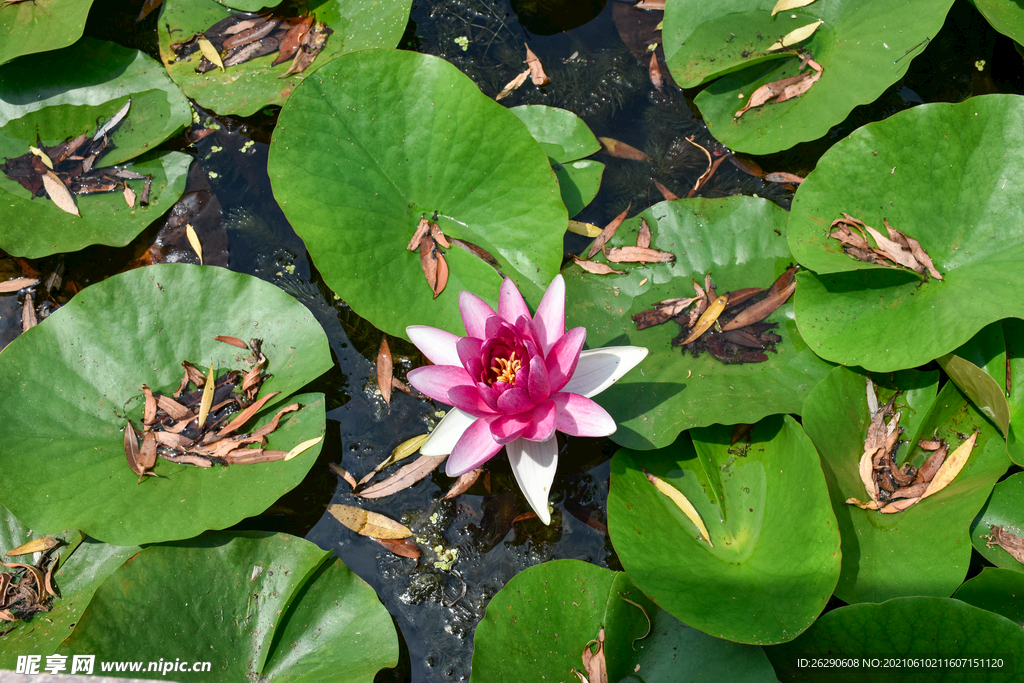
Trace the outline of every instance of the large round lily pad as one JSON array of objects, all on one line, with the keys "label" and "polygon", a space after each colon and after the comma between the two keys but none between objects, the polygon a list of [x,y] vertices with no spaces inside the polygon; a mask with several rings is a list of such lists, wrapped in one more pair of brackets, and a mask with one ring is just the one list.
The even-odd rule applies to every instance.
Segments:
[{"label": "large round lily pad", "polygon": [[[199,52],[179,61],[171,46],[206,30],[234,12],[215,0],[165,0],[160,20],[159,43],[160,54],[170,76],[188,96],[204,107],[222,114],[251,115],[265,105],[282,105],[299,83],[340,54],[376,47],[392,48],[397,45],[408,22],[411,0],[391,0],[381,3],[374,0],[318,0],[302,6],[333,31],[312,64],[301,73],[285,77],[292,60],[271,66],[281,53],[275,52],[237,65],[202,73],[194,71],[203,55]],[[302,13],[295,9],[287,10],[282,5],[280,18],[292,18]],[[261,1],[248,5],[258,10],[265,6]]]},{"label": "large round lily pad", "polygon": [[657,681],[684,680],[696,683],[727,680],[738,683],[768,682],[776,680],[762,649],[716,639],[684,625],[649,600],[633,584],[626,575],[576,560],[560,560],[531,567],[517,575],[489,601],[486,615],[475,632],[472,677],[479,681],[520,680],[573,680],[568,673],[572,668],[586,674],[582,661],[583,647],[604,629],[604,655],[609,681]]},{"label": "large round lily pad", "polygon": [[[1018,264],[1024,254],[1021,227],[1024,222],[1024,188],[1010,180],[1024,173],[1024,158],[1005,152],[1005,140],[1024,136],[1024,101],[1018,96],[989,95],[955,105],[941,104],[919,106],[858,130],[828,150],[796,194],[789,223],[790,244],[797,260],[815,272],[801,274],[795,299],[796,317],[802,335],[818,354],[832,361],[885,371],[918,366],[955,349],[989,323],[1009,316],[1024,317],[1024,300],[1019,295],[1024,279]],[[846,212],[885,233],[882,219],[919,241],[944,279],[923,281],[916,273],[863,263],[844,254],[838,240],[828,238],[830,223]]]},{"label": "large round lily pad", "polygon": [[307,309],[276,287],[255,278],[218,268],[171,264],[133,270],[86,288],[64,307],[11,343],[0,355],[0,420],[19,437],[0,443],[0,501],[34,530],[51,531],[75,527],[98,539],[121,545],[191,537],[207,529],[220,529],[260,512],[303,479],[317,457],[319,445],[290,461],[202,469],[158,460],[155,477],[136,484],[138,478],[128,467],[124,451],[125,414],[140,426],[143,383],[159,393],[172,394],[181,380],[183,359],[205,368],[212,360],[219,369],[248,367],[240,360],[249,354],[212,338],[218,335],[261,338],[271,378],[264,383],[260,394],[281,391],[259,414],[264,421],[288,401],[303,404],[302,410],[287,414],[268,439],[269,449],[286,450],[325,433],[323,394],[293,394],[332,365],[325,334]]},{"label": "large round lily pad", "polygon": [[976,0],[972,3],[994,29],[1011,38],[1018,44],[1024,43],[1024,7],[1015,0]]},{"label": "large round lily pad", "polygon": [[971,541],[977,551],[996,566],[1024,574],[1024,562],[1016,558],[1001,545],[994,542],[993,535],[995,531],[994,527],[1002,527],[1003,531],[1022,540],[1014,545],[1011,539],[1006,540],[1015,547],[1019,546],[1018,554],[1024,557],[1024,473],[1018,473],[995,485],[988,500],[971,525],[970,532]]},{"label": "large round lily pad", "polygon": [[702,284],[709,271],[719,293],[750,287],[767,287],[793,263],[784,234],[785,212],[770,202],[755,198],[735,197],[724,199],[693,199],[659,203],[621,225],[610,245],[634,245],[641,217],[646,219],[653,235],[651,247],[675,254],[674,264],[609,264],[626,272],[622,275],[594,275],[571,263],[564,271],[567,285],[567,327],[586,326],[588,348],[627,344],[647,347],[651,352],[639,367],[595,399],[615,418],[619,426],[612,438],[625,447],[641,449],[662,447],[672,443],[680,432],[697,425],[753,423],[768,414],[799,413],[807,393],[830,369],[802,342],[792,318],[792,304],[786,304],[766,320],[780,324],[774,331],[783,338],[766,362],[726,365],[705,353],[695,358],[670,344],[680,332],[680,325],[671,321],[639,331],[630,316],[651,308],[661,300],[694,296],[693,278]]},{"label": "large round lily pad", "polygon": [[455,244],[443,251],[449,274],[446,289],[435,299],[422,270],[420,254],[406,248],[421,218],[438,214],[437,223],[448,238],[460,238],[487,250],[533,303],[558,271],[567,219],[555,177],[540,146],[516,116],[481,93],[475,84],[448,62],[430,56],[392,50],[369,50],[340,57],[303,82],[283,108],[271,147],[269,169],[274,192],[287,217],[304,241],[327,284],[359,314],[390,335],[404,336],[406,326],[419,323],[445,328],[459,325],[458,291],[469,290],[494,304],[501,279],[496,270],[476,254]]},{"label": "large round lily pad", "polygon": [[[837,683],[862,683],[866,680],[897,680],[907,683],[934,683],[938,681],[984,681],[994,683],[1018,681],[1024,672],[1024,629],[1006,618],[953,599],[929,597],[906,597],[875,604],[850,605],[828,612],[797,640],[765,650],[781,681],[826,680]],[[823,669],[801,665],[800,660],[830,660],[836,664]]]},{"label": "large round lily pad", "polygon": [[524,105],[510,109],[528,126],[531,134],[544,150],[557,174],[561,196],[570,217],[578,214],[594,199],[600,187],[604,164],[585,158],[601,150],[601,146],[584,121],[570,111],[542,105]]},{"label": "large round lily pad", "polygon": [[[61,597],[53,599],[50,610],[29,620],[13,623],[5,623],[4,634],[0,641],[0,669],[16,669],[18,657],[30,653],[46,656],[55,652],[63,639],[69,636],[99,585],[128,558],[141,550],[139,546],[114,546],[83,537],[79,531],[67,531],[54,535],[65,544],[55,550],[53,556],[60,558],[60,564],[53,575],[52,580]],[[5,553],[42,534],[33,533],[16,519],[7,509],[0,506],[0,552]],[[4,558],[9,562],[33,563],[32,555]]]},{"label": "large round lily pad", "polygon": [[981,430],[967,465],[946,488],[901,512],[886,514],[844,503],[848,499],[869,500],[858,470],[870,421],[864,373],[837,367],[812,391],[804,408],[804,427],[819,452],[842,539],[843,568],[834,594],[847,602],[879,602],[895,597],[914,595],[950,596],[964,579],[970,560],[968,526],[1009,464],[1003,440],[995,427],[949,382],[936,394],[938,373],[902,372],[892,380],[873,375],[874,384],[882,386],[878,398],[880,405],[889,400],[897,388],[901,393],[896,403],[907,443],[897,451],[897,466],[909,461],[919,468],[928,454],[917,445],[919,440],[937,436],[947,442],[951,453],[975,429]]},{"label": "large round lily pad", "polygon": [[0,8],[0,64],[19,56],[48,51],[68,46],[82,36],[92,0],[50,0],[46,2],[34,2],[30,0],[19,2],[4,2]]},{"label": "large round lily pad", "polygon": [[[695,100],[712,134],[728,147],[754,154],[768,154],[825,135],[831,127],[843,121],[855,106],[872,102],[905,74],[913,58],[940,29],[952,0],[910,0],[897,6],[885,0],[838,0],[818,3],[770,16],[776,0],[731,0],[709,3],[698,0],[677,0],[666,5],[663,46],[670,71],[680,87],[692,87],[716,78]],[[823,20],[812,36],[793,46],[808,50],[824,72],[803,96],[747,110],[740,118],[734,117],[759,86],[796,75],[801,59],[787,50],[769,51],[770,46],[792,30]]]},{"label": "large round lily pad", "polygon": [[[839,533],[816,452],[800,426],[790,416],[772,416],[758,423],[749,434],[730,446],[733,428],[720,426],[692,430],[670,447],[653,452],[619,451],[612,460],[608,512],[609,533],[624,568],[636,585],[676,618],[711,635],[744,643],[768,644],[791,640],[813,622],[828,601],[840,572]],[[672,499],[657,489],[644,470],[668,483],[688,500],[705,524],[710,542],[701,538],[699,529]]]},{"label": "large round lily pad", "polygon": [[977,607],[993,612],[1024,626],[1024,577],[1021,573],[994,567],[985,567],[979,575],[965,582],[952,597]]},{"label": "large round lily pad", "polygon": [[[157,672],[179,682],[253,680],[289,682],[335,680],[370,683],[379,669],[397,664],[398,642],[392,620],[372,589],[339,561],[307,541],[287,535],[264,532],[220,532],[183,542],[149,547],[119,569],[99,587],[75,631],[60,650],[62,654],[94,654],[99,661],[147,659],[152,662],[184,662],[188,668]],[[191,671],[194,662],[210,662],[210,671]],[[126,637],[125,623],[146,623]]]}]

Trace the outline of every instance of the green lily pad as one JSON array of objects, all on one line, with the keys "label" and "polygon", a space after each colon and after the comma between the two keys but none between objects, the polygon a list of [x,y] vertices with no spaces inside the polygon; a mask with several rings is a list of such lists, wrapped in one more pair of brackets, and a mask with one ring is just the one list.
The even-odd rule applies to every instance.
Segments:
[{"label": "green lily pad", "polygon": [[269,171],[275,195],[297,233],[303,238],[326,283],[360,315],[388,334],[404,337],[407,325],[422,324],[445,328],[459,326],[458,292],[465,289],[495,303],[501,279],[495,269],[475,254],[454,244],[443,252],[450,272],[447,287],[435,300],[424,276],[418,252],[405,249],[421,218],[438,213],[438,223],[448,237],[464,239],[488,251],[534,303],[558,271],[567,219],[554,175],[540,146],[516,116],[484,95],[472,81],[447,62],[431,56],[392,50],[369,50],[338,58],[300,86],[282,111],[270,150]]},{"label": "green lily pad", "polygon": [[[609,533],[624,569],[637,586],[676,618],[715,637],[752,644],[769,644],[790,640],[812,624],[828,602],[840,572],[839,533],[815,450],[799,425],[789,416],[772,416],[755,425],[748,438],[730,446],[733,428],[721,426],[695,429],[668,448],[652,452],[621,450],[612,459],[608,511]],[[688,499],[703,520],[714,547],[700,537],[697,526],[645,476],[644,470],[664,480]]]},{"label": "green lily pad", "polygon": [[[765,650],[781,681],[827,680],[837,683],[861,683],[882,678],[909,683],[933,683],[937,681],[984,681],[994,683],[1017,681],[1024,672],[1024,629],[1006,618],[953,599],[929,597],[906,597],[875,604],[850,605],[826,613],[797,640]],[[847,665],[835,665],[823,670],[801,667],[800,659],[846,660]]]},{"label": "green lily pad", "polygon": [[[789,239],[796,260],[816,272],[802,272],[795,297],[796,317],[802,335],[818,354],[832,361],[883,371],[918,366],[954,350],[991,322],[1010,316],[1024,317],[1024,303],[1018,295],[1024,281],[1016,262],[1024,255],[1017,222],[1006,218],[1016,216],[1024,199],[1024,189],[1008,180],[1024,173],[1024,159],[1004,152],[1006,138],[1024,134],[1024,102],[1017,96],[990,95],[955,104],[922,105],[859,129],[827,151],[797,192],[789,222]],[[828,238],[828,225],[844,211],[884,232],[883,219],[919,241],[945,279],[923,281],[917,274],[859,262],[844,254],[837,240]]]},{"label": "green lily pad", "polygon": [[747,287],[767,287],[793,263],[783,233],[786,213],[771,202],[746,196],[723,199],[690,199],[659,203],[621,225],[611,245],[634,245],[642,216],[652,230],[652,247],[675,254],[675,264],[617,264],[626,274],[601,276],[584,272],[579,266],[570,263],[564,270],[567,287],[567,327],[586,326],[588,348],[628,344],[647,347],[651,352],[639,367],[595,398],[620,425],[612,438],[622,446],[638,449],[657,448],[671,444],[682,430],[712,424],[754,423],[768,414],[799,413],[810,389],[828,372],[830,366],[815,355],[800,338],[792,318],[792,306],[789,302],[769,317],[782,340],[766,362],[726,365],[704,353],[696,359],[670,344],[681,328],[672,321],[639,331],[629,317],[668,299],[695,296],[691,278],[702,282],[709,271],[720,293]]},{"label": "green lily pad", "polygon": [[1024,627],[1024,574],[1000,568],[985,567],[979,575],[965,582],[957,591],[953,597],[976,607],[998,614]]},{"label": "green lily pad", "polygon": [[838,367],[813,389],[804,407],[803,424],[820,455],[842,539],[843,568],[834,594],[846,602],[877,602],[906,595],[950,596],[964,579],[971,557],[966,535],[970,523],[1009,464],[999,432],[950,381],[936,394],[938,372],[902,371],[891,380],[873,374],[880,404],[888,400],[897,388],[902,392],[896,403],[908,445],[900,447],[896,457],[898,466],[907,461],[919,468],[928,454],[916,445],[919,439],[930,439],[936,433],[953,450],[975,429],[981,430],[967,465],[946,488],[904,511],[888,515],[844,503],[848,499],[870,500],[857,470],[870,420],[864,373]]},{"label": "green lily pad", "polygon": [[599,190],[604,167],[601,162],[583,159],[601,150],[600,144],[582,119],[566,110],[540,105],[525,105],[509,109],[527,125],[531,134],[547,154],[557,175],[563,202],[570,217],[577,215],[593,200]]},{"label": "green lily pad", "polygon": [[323,394],[292,394],[331,366],[326,336],[309,311],[281,290],[258,279],[218,268],[171,264],[132,270],[88,287],[57,312],[12,342],[0,355],[0,420],[19,437],[0,443],[0,501],[30,527],[45,532],[77,527],[91,536],[114,544],[127,545],[190,537],[209,529],[223,528],[258,513],[301,481],[316,459],[320,444],[291,461],[204,469],[158,461],[155,472],[162,476],[137,483],[137,477],[127,466],[123,443],[125,415],[140,425],[143,383],[160,393],[171,394],[180,383],[182,359],[204,367],[214,360],[217,369],[244,367],[245,352],[212,338],[217,335],[261,338],[271,374],[260,393],[281,392],[259,415],[258,426],[288,402],[299,402],[304,409],[284,416],[277,430],[268,437],[268,448],[286,450],[325,431]]},{"label": "green lily pad", "polygon": [[[117,165],[155,148],[191,123],[191,109],[185,96],[170,79],[161,64],[143,53],[108,42],[84,38],[69,47],[40,55],[17,60],[0,67],[0,156],[18,156],[28,152],[28,144],[36,144],[37,132],[45,143],[60,135],[74,137],[82,133],[95,133],[97,120],[106,121],[132,97],[132,104],[127,117],[110,135],[111,147],[98,159],[97,166]],[[21,125],[7,127],[15,119],[22,119]],[[35,4],[29,0],[22,5]]]},{"label": "green lily pad", "polygon": [[[288,70],[292,60],[274,66],[270,65],[280,56],[276,52],[222,70],[218,69],[202,74],[195,71],[201,57],[199,51],[179,62],[171,46],[207,29],[234,12],[215,0],[165,0],[161,16],[159,36],[160,55],[170,76],[188,96],[204,107],[222,114],[250,115],[267,105],[282,105],[300,82],[341,54],[376,47],[391,48],[397,46],[408,20],[412,0],[397,0],[381,3],[371,0],[317,0],[308,5],[309,11],[334,31],[313,63],[301,73],[282,78]],[[256,0],[256,11],[266,5]],[[244,3],[250,8],[254,3]]]},{"label": "green lily pad", "polygon": [[684,680],[696,683],[705,681],[768,682],[776,680],[762,649],[719,640],[686,626],[655,605],[635,587],[626,575],[576,560],[558,560],[531,567],[518,574],[492,598],[476,631],[471,680],[488,681],[506,680],[513,669],[517,680],[575,680],[570,670],[585,672],[581,656],[587,641],[596,640],[602,626],[604,630],[604,655],[610,680],[626,682]]},{"label": "green lily pad", "polygon": [[[911,61],[924,47],[924,42],[938,34],[952,0],[911,0],[897,8],[884,0],[841,0],[817,3],[770,17],[775,0],[727,0],[710,4],[696,0],[680,0],[667,4],[664,25],[664,50],[669,68],[680,87],[692,87],[718,77],[694,99],[711,133],[727,147],[753,154],[773,153],[825,135],[831,127],[843,121],[855,106],[873,101],[905,74]],[[791,30],[818,21],[823,21],[811,37],[793,46],[809,50],[823,71],[821,78],[806,93],[785,102],[752,108],[736,119],[735,114],[760,85],[795,75],[801,59],[786,51],[780,56],[766,48]]]},{"label": "green lily pad", "polygon": [[1018,44],[1024,43],[1024,7],[1014,0],[973,0],[973,4],[995,30],[1011,38]]},{"label": "green lily pad", "polygon": [[[1008,372],[1004,377],[1008,377],[1010,383],[1008,400],[1010,407],[1010,432],[1007,441],[1008,454],[1013,462],[1019,466],[1024,465],[1024,440],[1017,436],[1018,427],[1024,427],[1024,320],[1012,318],[1001,321],[1005,365]],[[989,372],[998,380],[999,363]]]},{"label": "green lily pad", "polygon": [[[266,532],[219,532],[182,542],[148,547],[100,586],[75,631],[60,650],[62,654],[95,654],[98,661],[148,659],[144,667],[162,658],[166,664],[210,662],[210,671],[156,670],[179,681],[238,681],[242,680],[289,681],[329,680],[342,674],[346,681],[371,683],[377,670],[397,664],[398,643],[392,620],[372,589],[329,553],[300,538]],[[126,639],[124,623],[146,623]]]},{"label": "green lily pad", "polygon": [[4,2],[0,9],[0,64],[19,56],[59,49],[70,45],[82,36],[92,0],[53,0],[46,2],[35,2],[29,0],[15,3]]},{"label": "green lily pad", "polygon": [[[61,564],[52,576],[61,597],[53,599],[52,610],[34,616],[31,620],[10,624],[5,622],[5,631],[12,626],[16,627],[0,639],[0,669],[16,669],[18,656],[28,654],[47,656],[56,652],[63,639],[69,636],[99,585],[127,559],[142,549],[137,546],[113,546],[90,539],[83,539],[79,532],[69,531],[56,536],[71,545],[57,549]],[[3,521],[0,531],[0,552],[5,552],[40,534],[32,534],[5,509],[0,505],[0,517]],[[30,558],[5,558],[9,561],[32,563]],[[13,529],[18,529],[14,537],[5,534]]]},{"label": "green lily pad", "polygon": [[991,532],[991,527],[1002,526],[1006,532],[1024,538],[1024,473],[1018,473],[995,485],[988,500],[971,525],[970,534],[971,541],[976,550],[996,566],[1024,574],[1024,565],[1004,549],[996,544],[989,546],[987,537]]},{"label": "green lily pad", "polygon": [[955,354],[947,354],[936,360],[949,377],[986,417],[990,419],[1004,435],[1008,434],[1010,418],[1010,409],[1004,390],[985,370]]}]

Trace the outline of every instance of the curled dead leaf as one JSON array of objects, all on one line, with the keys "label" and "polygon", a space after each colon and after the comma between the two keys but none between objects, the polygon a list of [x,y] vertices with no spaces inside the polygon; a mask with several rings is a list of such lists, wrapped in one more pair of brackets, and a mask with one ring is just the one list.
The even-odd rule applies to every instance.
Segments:
[{"label": "curled dead leaf", "polygon": [[543,67],[539,59],[527,44],[526,47],[527,58],[526,59],[533,84],[539,86],[543,86],[549,84],[550,80],[544,71]]}]

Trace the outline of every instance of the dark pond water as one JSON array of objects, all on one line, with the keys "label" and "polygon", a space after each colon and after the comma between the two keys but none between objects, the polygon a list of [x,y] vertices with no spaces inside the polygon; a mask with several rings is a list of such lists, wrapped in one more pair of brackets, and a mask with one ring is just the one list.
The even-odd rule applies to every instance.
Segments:
[{"label": "dark pond water", "polygon": [[[64,277],[84,286],[126,269],[154,262],[196,262],[183,231],[190,222],[202,237],[207,263],[258,276],[281,287],[309,308],[327,332],[336,363],[311,389],[327,394],[328,439],[319,460],[301,486],[259,516],[238,526],[295,533],[334,551],[378,592],[404,637],[400,667],[379,674],[377,681],[453,681],[469,679],[473,632],[491,596],[521,569],[553,559],[572,558],[619,568],[604,525],[609,461],[616,447],[609,440],[563,440],[552,498],[556,510],[551,526],[516,518],[529,510],[504,459],[496,458],[469,492],[452,501],[439,501],[452,482],[440,472],[393,497],[354,504],[395,517],[412,528],[424,554],[419,564],[390,554],[372,540],[354,534],[323,513],[328,503],[354,503],[350,490],[327,466],[336,462],[359,479],[406,439],[422,433],[438,419],[439,406],[397,392],[388,410],[377,391],[373,362],[382,334],[357,316],[326,287],[273,198],[266,171],[268,144],[278,110],[270,107],[254,117],[239,119],[203,112],[202,126],[218,130],[192,145],[184,134],[170,144],[195,156],[185,198],[127,248],[96,248],[35,263],[43,273],[63,268]],[[711,151],[724,151],[691,110],[693,91],[655,90],[639,60],[656,37],[661,12],[641,12],[624,3],[574,0],[439,0],[416,3],[401,47],[441,56],[458,66],[492,96],[522,69],[522,43],[527,40],[553,80],[547,88],[522,87],[505,104],[546,104],[570,109],[584,118],[596,135],[616,138],[645,151],[654,160],[640,163],[598,155],[607,165],[600,195],[577,219],[602,225],[629,205],[633,214],[663,198],[654,181],[685,197],[707,165],[703,154],[685,140],[689,136]],[[943,30],[914,61],[911,70],[876,102],[857,109],[822,140],[755,161],[765,170],[807,174],[827,147],[859,126],[922,102],[959,101],[976,94],[1024,91],[1024,68],[1010,41],[993,32],[967,1],[956,3]],[[157,18],[135,25],[139,3],[97,0],[87,32],[155,54]],[[725,162],[698,194],[709,197],[756,193],[788,208],[793,189],[765,182]],[[398,376],[423,362],[413,346],[391,339]],[[0,311],[0,345],[17,335],[17,311]],[[579,250],[586,240],[568,234],[566,252]],[[465,51],[456,39],[468,38]]]}]

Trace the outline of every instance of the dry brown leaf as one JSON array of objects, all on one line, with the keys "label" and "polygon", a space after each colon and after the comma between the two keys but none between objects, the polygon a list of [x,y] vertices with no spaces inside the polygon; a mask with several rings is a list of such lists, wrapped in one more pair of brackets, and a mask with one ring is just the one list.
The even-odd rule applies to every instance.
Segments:
[{"label": "dry brown leaf", "polygon": [[922,499],[919,497],[911,497],[907,498],[899,499],[889,503],[879,509],[879,513],[890,514],[900,512],[918,503]]},{"label": "dry brown leaf", "polygon": [[504,87],[495,97],[495,101],[499,101],[510,95],[515,90],[519,88],[524,83],[526,79],[532,72],[528,69],[520,74],[506,85]]},{"label": "dry brown leaf", "polygon": [[311,28],[314,18],[311,13],[291,27],[281,39],[279,45],[279,56],[272,62],[271,66],[276,66],[295,57],[305,36]]},{"label": "dry brown leaf", "polygon": [[654,86],[659,92],[663,90],[663,86],[664,82],[658,61],[657,52],[652,52],[649,68],[649,73],[651,81]]},{"label": "dry brown leaf", "polygon": [[460,476],[441,500],[450,500],[460,495],[470,488],[478,479],[483,471],[482,468],[477,468]]},{"label": "dry brown leaf", "polygon": [[619,263],[626,262],[655,263],[664,263],[671,262],[675,260],[674,254],[649,248],[644,248],[629,246],[624,247],[617,247],[606,249],[605,256],[608,261]]},{"label": "dry brown leaf", "polygon": [[421,552],[418,546],[414,542],[409,539],[388,539],[374,538],[372,539],[394,554],[406,558],[417,560],[421,557]]},{"label": "dry brown leaf", "polygon": [[380,463],[368,474],[359,481],[357,485],[363,485],[379,472],[388,467],[415,454],[431,435],[423,434],[408,439],[397,446],[392,452],[389,457]]},{"label": "dry brown leaf", "polygon": [[759,165],[751,159],[738,157],[734,156],[730,156],[730,161],[740,170],[755,177],[763,177],[765,174]]},{"label": "dry brown leaf", "polygon": [[636,9],[653,11],[665,11],[666,0],[640,0],[634,6]]},{"label": "dry brown leaf", "polygon": [[421,480],[433,472],[442,461],[447,458],[447,454],[439,456],[422,456],[409,465],[403,467],[386,479],[356,494],[361,497],[372,499],[385,497],[405,489]]},{"label": "dry brown leaf", "polygon": [[574,262],[586,271],[590,273],[601,275],[612,274],[623,274],[625,271],[615,270],[606,264],[583,259],[573,256]]},{"label": "dry brown leaf", "polygon": [[906,251],[897,243],[884,236],[878,231],[870,226],[865,224],[863,227],[874,239],[879,248],[884,254],[888,258],[898,264],[915,271],[922,269],[922,265],[917,260],[909,251]]},{"label": "dry brown leaf", "polygon": [[27,331],[38,324],[33,298],[30,291],[25,295],[22,307],[22,332]]},{"label": "dry brown leaf", "polygon": [[431,236],[425,235],[421,238],[419,247],[421,266],[427,282],[431,289],[435,299],[444,290],[448,279],[448,267],[443,255],[438,250],[436,244]]},{"label": "dry brown leaf", "polygon": [[994,526],[990,525],[990,535],[981,537],[987,539],[987,547],[991,548],[992,544],[997,545],[1005,550],[1019,562],[1024,563],[1024,539],[1005,530],[1003,526]]},{"label": "dry brown leaf", "polygon": [[124,190],[123,194],[126,202],[129,208],[133,209],[135,207],[136,197],[135,193],[127,183],[125,183]]},{"label": "dry brown leaf", "polygon": [[925,267],[931,276],[938,280],[943,280],[942,275],[935,268],[931,259],[921,246],[917,240],[908,236],[904,233],[891,227],[888,223],[887,219],[883,216],[883,222],[892,239],[901,238],[897,241],[905,242],[906,246],[917,261]]},{"label": "dry brown leaf", "polygon": [[801,184],[805,178],[786,172],[772,172],[774,173],[769,173],[764,176],[765,180],[772,182]]},{"label": "dry brown leaf", "polygon": [[976,430],[969,438],[949,455],[930,482],[927,489],[921,498],[926,498],[942,490],[952,482],[964,467],[971,454],[979,432]]},{"label": "dry brown leaf", "polygon": [[344,525],[359,534],[380,539],[399,539],[412,537],[412,532],[407,527],[381,514],[342,504],[333,504],[328,507],[328,512]]},{"label": "dry brown leaf", "polygon": [[231,336],[219,335],[214,337],[214,340],[226,343],[241,349],[245,350],[249,349],[245,342],[238,338]]},{"label": "dry brown leaf", "polygon": [[138,436],[130,422],[127,422],[124,434],[124,448],[127,462],[131,470],[137,474],[142,475],[144,470],[140,466],[138,462],[140,450],[139,452]]},{"label": "dry brown leaf", "polygon": [[762,321],[785,303],[795,290],[796,283],[795,279],[796,267],[792,267],[781,275],[769,289],[766,296],[761,300],[747,307],[731,320],[721,326],[722,331],[727,331],[744,327],[753,323]]},{"label": "dry brown leaf", "polygon": [[389,407],[390,403],[393,374],[393,361],[389,346],[385,336],[382,340],[376,359],[376,372],[378,385],[385,402]]},{"label": "dry brown leaf", "polygon": [[281,392],[277,391],[266,395],[237,414],[231,422],[223,429],[218,432],[217,436],[222,438],[230,434],[241,427],[272,398]]},{"label": "dry brown leaf", "polygon": [[875,510],[879,509],[879,505],[878,501],[872,500],[866,503],[859,500],[851,497],[844,502],[847,504],[857,505],[856,506],[862,509]]},{"label": "dry brown leaf", "polygon": [[946,458],[947,452],[947,448],[944,443],[940,443],[940,447],[932,453],[921,466],[911,484],[927,484],[931,482]]},{"label": "dry brown leaf", "polygon": [[638,232],[636,242],[636,247],[649,248],[651,243],[651,231],[645,219],[641,218],[641,226]]},{"label": "dry brown leaf", "polygon": [[[57,546],[61,542],[53,536],[43,536],[29,541],[5,553],[8,556],[17,556],[31,554],[38,552],[45,552]],[[3,594],[0,592],[0,602],[3,598]]]},{"label": "dry brown leaf", "polygon": [[21,277],[8,280],[0,283],[0,293],[7,293],[16,292],[22,289],[36,285],[41,281],[37,278],[25,277]]},{"label": "dry brown leaf", "polygon": [[451,244],[446,237],[438,224],[429,221],[430,234],[439,245],[445,248],[450,248]]},{"label": "dry brown leaf", "polygon": [[415,231],[407,246],[408,251],[415,251],[419,248],[422,239],[430,230],[430,221],[424,217],[425,218],[421,218]]},{"label": "dry brown leaf", "polygon": [[680,198],[672,192],[664,185],[657,180],[654,180],[653,182],[666,201],[674,201]]},{"label": "dry brown leaf", "polygon": [[135,23],[141,22],[142,20],[156,9],[162,5],[163,0],[145,0]]},{"label": "dry brown leaf", "polygon": [[346,470],[339,465],[332,463],[328,463],[329,468],[338,476],[348,483],[353,490],[356,488],[357,484],[353,476]]},{"label": "dry brown leaf", "polygon": [[587,252],[587,258],[593,258],[613,236],[628,214],[631,203],[626,209],[617,216],[604,228],[591,245]]},{"label": "dry brown leaf", "polygon": [[[590,683],[609,683],[607,667],[604,650],[605,634],[604,628],[602,625],[596,640],[588,642],[585,647],[582,654],[583,665]],[[596,643],[597,647],[596,651],[591,651],[591,644]]]},{"label": "dry brown leaf", "polygon": [[714,547],[712,543],[707,529],[698,512],[682,493],[668,483],[644,470],[645,474],[651,483],[654,484],[658,491],[667,496],[684,514],[697,528],[702,539],[708,543],[710,547]]},{"label": "dry brown leaf", "polygon": [[618,158],[641,161],[649,161],[650,157],[643,152],[623,142],[607,137],[599,137],[598,139],[607,152],[612,156]]},{"label": "dry brown leaf", "polygon": [[527,55],[526,62],[529,66],[529,70],[533,84],[539,86],[543,86],[549,84],[550,80],[546,74],[540,61],[526,43],[526,51]]},{"label": "dry brown leaf", "polygon": [[48,171],[41,178],[46,193],[56,206],[67,213],[81,217],[73,196],[67,187],[53,171]]}]

